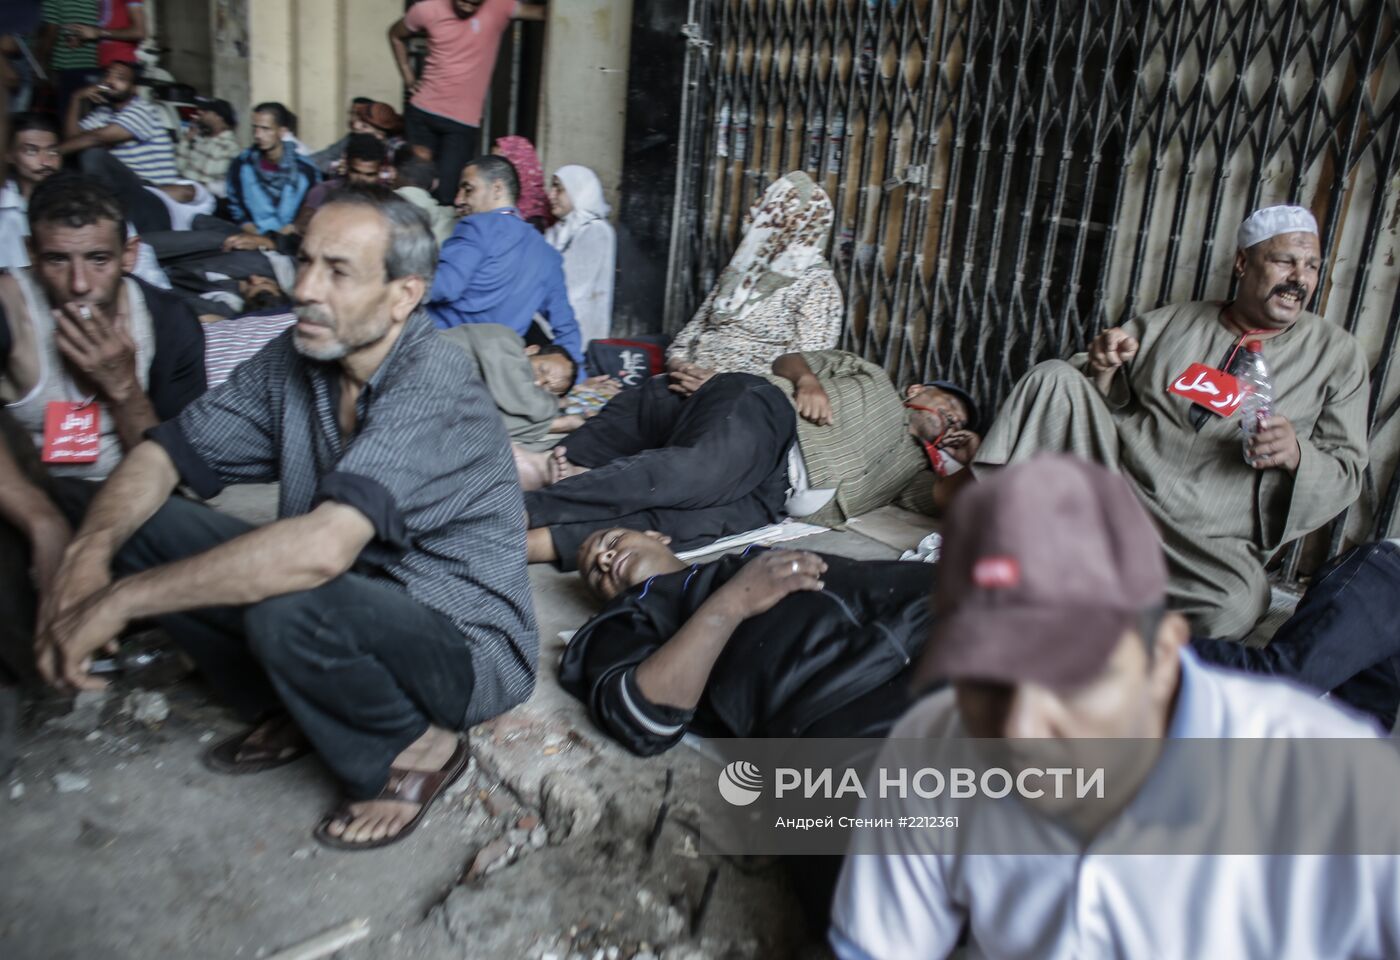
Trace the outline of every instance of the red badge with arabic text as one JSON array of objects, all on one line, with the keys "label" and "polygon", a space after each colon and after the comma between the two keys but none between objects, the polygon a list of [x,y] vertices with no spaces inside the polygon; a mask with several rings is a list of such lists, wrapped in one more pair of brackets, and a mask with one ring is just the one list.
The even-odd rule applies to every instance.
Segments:
[{"label": "red badge with arabic text", "polygon": [[1233,415],[1246,395],[1248,389],[1241,385],[1236,377],[1201,363],[1194,363],[1168,385],[1168,392],[1184,397],[1193,403],[1214,414],[1225,417]]},{"label": "red badge with arabic text", "polygon": [[41,458],[43,462],[52,464],[73,463],[92,463],[98,459],[100,448],[100,409],[96,403],[54,401],[45,405],[44,440]]}]

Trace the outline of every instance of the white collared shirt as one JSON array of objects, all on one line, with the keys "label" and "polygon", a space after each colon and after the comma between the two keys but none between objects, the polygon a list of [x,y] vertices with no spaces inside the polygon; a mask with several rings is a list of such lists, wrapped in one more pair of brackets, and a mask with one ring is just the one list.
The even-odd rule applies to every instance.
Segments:
[{"label": "white collared shirt", "polygon": [[[1096,853],[1097,840],[1079,855],[914,854],[909,845],[918,832],[886,831],[880,841],[888,852],[847,856],[834,901],[831,940],[840,960],[928,960],[950,956],[966,925],[969,935],[968,958],[1130,958],[1263,960],[1400,957],[1400,856],[1133,855]],[[1186,738],[1374,738],[1376,729],[1293,685],[1203,665],[1189,651],[1182,654],[1181,688],[1169,736]],[[950,689],[918,703],[895,728],[890,738],[964,736]],[[1261,778],[1258,770],[1240,771],[1219,784],[1232,797],[1257,797],[1264,816],[1272,798],[1302,787],[1303,772],[1284,764]],[[1119,819],[1183,814],[1193,801],[1150,778]],[[1335,801],[1317,805],[1317,816],[1353,816],[1356,786],[1335,778],[1324,786]],[[1395,773],[1387,804],[1400,803],[1400,773]],[[1397,817],[1384,817],[1374,829],[1395,833]],[[1378,849],[1396,849],[1396,836],[1377,837]]]},{"label": "white collared shirt", "polygon": [[27,202],[21,193],[16,180],[10,179],[0,186],[0,269],[13,270],[29,266],[29,258],[26,240],[29,234],[27,214]]}]

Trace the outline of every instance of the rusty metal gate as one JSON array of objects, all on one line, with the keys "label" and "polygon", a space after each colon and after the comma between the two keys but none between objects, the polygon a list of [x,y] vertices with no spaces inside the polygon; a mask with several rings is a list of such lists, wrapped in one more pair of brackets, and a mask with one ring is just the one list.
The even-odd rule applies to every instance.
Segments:
[{"label": "rusty metal gate", "polygon": [[666,314],[673,331],[692,313],[736,246],[742,214],[766,186],[789,169],[804,168],[826,187],[838,211],[830,256],[846,298],[845,346],[883,364],[898,381],[938,374],[969,384],[982,403],[995,405],[1036,361],[1078,351],[1101,328],[1168,301],[1230,295],[1234,230],[1247,211],[1270,202],[1299,201],[1317,213],[1330,263],[1311,307],[1359,336],[1373,364],[1373,465],[1360,503],[1333,527],[1325,549],[1395,529],[1400,479],[1395,470],[1400,385],[1390,375],[1400,321],[1396,258],[1400,225],[1400,9],[1393,0],[691,0],[685,105]]}]

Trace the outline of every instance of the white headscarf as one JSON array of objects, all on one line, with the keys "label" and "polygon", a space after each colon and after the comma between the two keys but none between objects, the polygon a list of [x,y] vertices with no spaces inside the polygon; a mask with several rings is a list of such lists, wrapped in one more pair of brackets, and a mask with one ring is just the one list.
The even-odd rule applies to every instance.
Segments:
[{"label": "white headscarf", "polygon": [[591,221],[608,218],[610,207],[605,201],[601,182],[593,170],[581,165],[566,165],[556,170],[553,175],[558,179],[568,195],[572,206],[571,212],[547,231],[546,240],[556,249],[562,252],[568,248],[578,230]]}]

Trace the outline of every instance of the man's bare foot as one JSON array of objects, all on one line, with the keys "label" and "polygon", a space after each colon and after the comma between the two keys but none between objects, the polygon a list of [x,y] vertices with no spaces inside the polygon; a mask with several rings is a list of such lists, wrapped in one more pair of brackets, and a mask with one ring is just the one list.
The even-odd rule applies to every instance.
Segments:
[{"label": "man's bare foot", "polygon": [[[346,804],[346,809],[352,815],[348,822],[332,820],[326,827],[326,832],[331,836],[354,843],[365,843],[395,836],[418,814],[421,805],[399,801],[373,800]],[[456,750],[459,738],[456,733],[431,725],[426,732],[399,754],[392,764],[393,768],[433,772],[443,768]]]},{"label": "man's bare foot", "polygon": [[582,467],[568,460],[566,447],[560,446],[555,446],[551,452],[552,463],[551,468],[554,482],[588,472],[589,468]]},{"label": "man's bare foot", "polygon": [[512,452],[522,489],[526,491],[538,490],[554,482],[553,467],[553,459],[549,452],[532,452],[512,443]]}]

